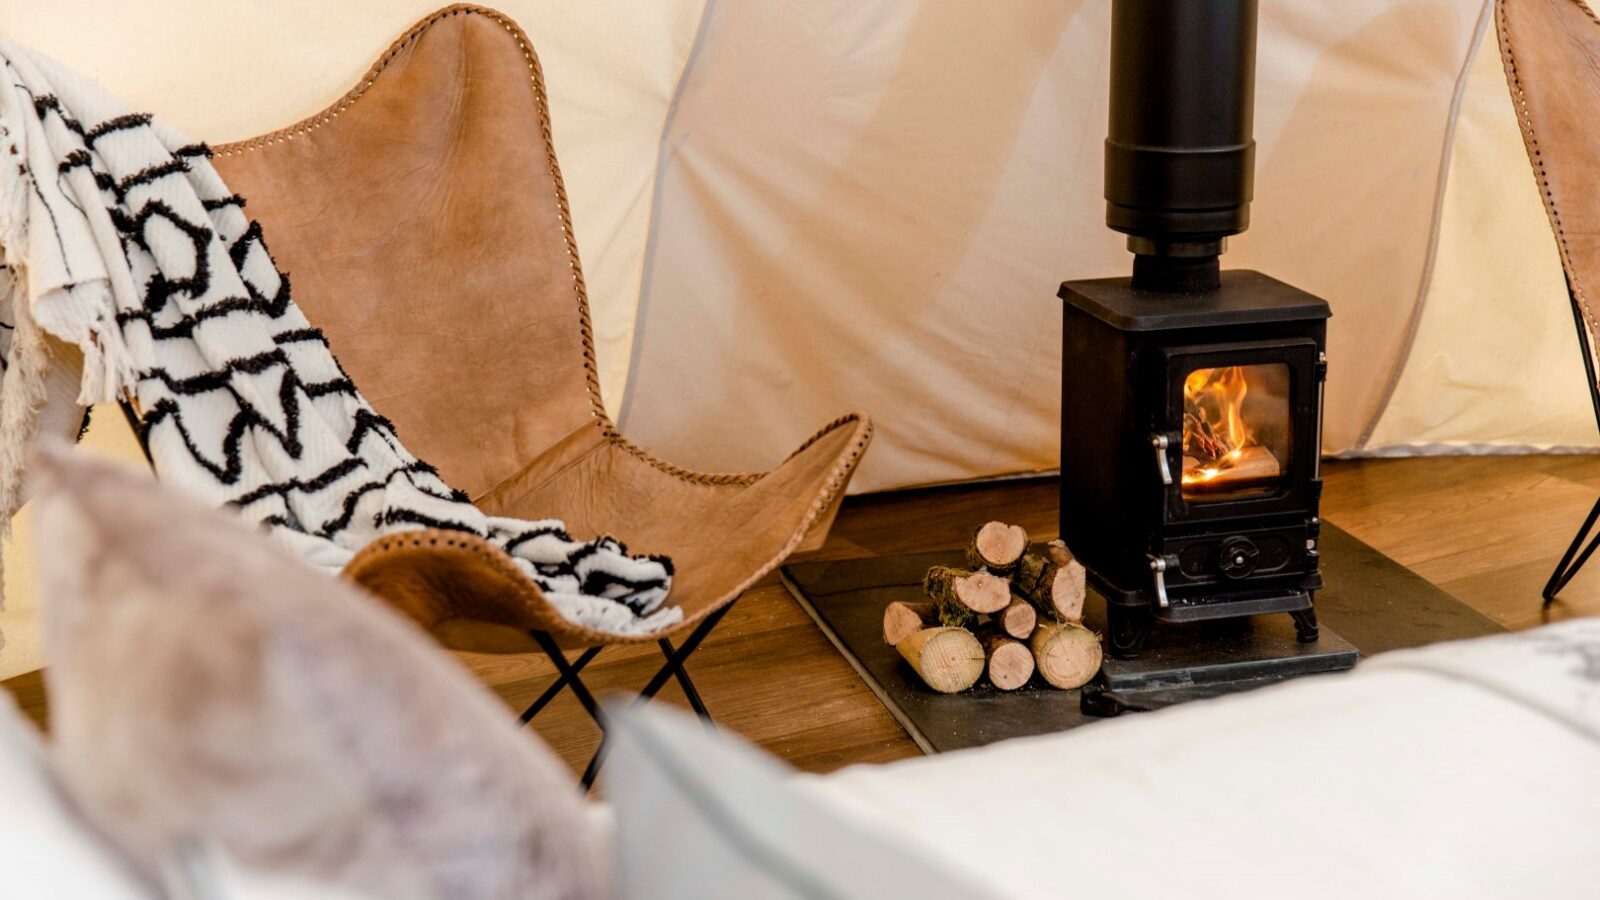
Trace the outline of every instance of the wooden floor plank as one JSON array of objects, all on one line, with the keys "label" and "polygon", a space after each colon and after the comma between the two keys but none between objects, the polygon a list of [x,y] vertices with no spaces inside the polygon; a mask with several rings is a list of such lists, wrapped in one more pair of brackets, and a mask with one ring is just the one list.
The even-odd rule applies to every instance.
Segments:
[{"label": "wooden floor plank", "polygon": [[1547,617],[1541,614],[1540,590],[1600,491],[1600,458],[1589,456],[1500,456],[1331,461],[1324,468],[1323,516],[1509,628],[1527,628],[1548,620],[1600,614],[1600,564],[1583,571],[1562,593]]},{"label": "wooden floor plank", "polygon": [[[1600,456],[1521,456],[1326,462],[1323,516],[1511,628],[1527,628],[1549,619],[1600,614],[1600,563],[1574,580],[1548,616],[1540,615],[1539,589],[1600,490]],[[916,755],[916,748],[786,591],[771,577],[743,597],[690,663],[697,687],[722,728],[743,735],[804,771],[829,771],[848,764],[884,762]],[[808,558],[852,558],[960,547],[979,523],[994,518],[1021,524],[1039,541],[1057,536],[1057,480],[1038,478],[854,498],[847,501],[826,545]],[[555,678],[550,662],[537,655],[462,655],[460,660],[518,712]],[[597,730],[568,694],[548,707],[535,724],[540,735],[578,772],[596,747]],[[654,647],[608,650],[586,670],[585,680],[603,696],[626,696],[646,681],[661,661]],[[5,682],[27,712],[42,721],[45,707],[43,679],[36,673]],[[660,699],[685,706],[680,690],[671,683]]]}]

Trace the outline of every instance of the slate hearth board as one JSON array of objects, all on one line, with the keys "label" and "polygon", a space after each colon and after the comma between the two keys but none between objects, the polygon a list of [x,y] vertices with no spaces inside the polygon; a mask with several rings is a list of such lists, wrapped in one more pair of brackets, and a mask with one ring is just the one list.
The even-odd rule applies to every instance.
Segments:
[{"label": "slate hearth board", "polygon": [[[882,643],[882,609],[891,600],[916,598],[925,569],[934,564],[960,564],[961,551],[946,551],[892,557],[794,564],[782,568],[783,582],[924,752],[933,753],[986,744],[1003,739],[1065,730],[1086,722],[1079,708],[1079,692],[1030,687],[1008,694],[982,684],[963,695],[941,695],[924,687],[894,649]],[[1496,623],[1340,529],[1324,521],[1321,539],[1323,570],[1327,586],[1316,598],[1321,622],[1367,656],[1388,650],[1495,633],[1504,630]]]}]

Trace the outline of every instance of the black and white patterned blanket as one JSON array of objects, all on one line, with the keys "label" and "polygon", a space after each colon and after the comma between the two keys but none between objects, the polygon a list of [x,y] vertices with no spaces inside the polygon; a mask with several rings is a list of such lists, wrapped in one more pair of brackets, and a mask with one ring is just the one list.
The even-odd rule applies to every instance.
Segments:
[{"label": "black and white patterned blanket", "polygon": [[[665,604],[672,568],[665,558],[635,556],[613,538],[575,540],[557,520],[527,521],[487,517],[402,446],[392,425],[369,406],[335,360],[323,335],[302,316],[241,198],[231,193],[208,161],[209,152],[148,115],[133,112],[93,82],[32,51],[0,40],[0,354],[7,364],[0,399],[0,509],[7,522],[22,500],[22,448],[36,431],[76,420],[82,405],[136,397],[158,477],[217,505],[232,505],[312,564],[334,572],[374,538],[398,530],[437,526],[482,535],[505,549],[570,621],[618,635],[655,632],[682,619],[680,609]],[[77,396],[63,396],[62,383],[73,383]]]}]

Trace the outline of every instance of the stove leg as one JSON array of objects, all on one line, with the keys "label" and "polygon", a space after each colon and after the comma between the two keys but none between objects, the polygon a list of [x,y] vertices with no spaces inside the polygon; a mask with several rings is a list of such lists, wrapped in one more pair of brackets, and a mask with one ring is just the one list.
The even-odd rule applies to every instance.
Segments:
[{"label": "stove leg", "polygon": [[1319,626],[1316,614],[1315,607],[1305,609],[1291,612],[1297,634],[1297,640],[1301,643],[1315,643],[1319,637]]},{"label": "stove leg", "polygon": [[1141,655],[1155,619],[1149,610],[1139,607],[1131,607],[1108,603],[1106,611],[1108,628],[1111,640],[1111,654],[1114,659],[1137,659]]}]

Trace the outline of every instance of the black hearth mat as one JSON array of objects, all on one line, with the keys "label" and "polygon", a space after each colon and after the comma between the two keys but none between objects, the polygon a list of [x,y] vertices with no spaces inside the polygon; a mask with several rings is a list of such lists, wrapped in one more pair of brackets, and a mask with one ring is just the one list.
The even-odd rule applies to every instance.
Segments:
[{"label": "black hearth mat", "polygon": [[[961,564],[962,551],[944,551],[892,557],[792,564],[781,569],[785,585],[924,752],[933,753],[986,744],[1009,738],[1065,730],[1095,719],[1081,713],[1079,691],[1062,691],[1034,685],[1012,692],[999,692],[983,682],[967,693],[946,696],[926,689],[894,650],[882,641],[882,610],[889,601],[917,598],[925,569],[934,564]],[[1333,636],[1367,656],[1388,650],[1502,632],[1498,624],[1326,521],[1320,534],[1323,571],[1327,586],[1316,599],[1324,636],[1317,644],[1334,647]],[[1224,692],[1218,685],[1144,687],[1148,690],[1126,697],[1138,708],[1149,708]],[[1289,616],[1280,614],[1249,625],[1267,635],[1275,634],[1279,623],[1292,634]],[[1160,626],[1152,636],[1152,651],[1179,635],[1163,635],[1168,626]],[[1254,684],[1273,683],[1282,677],[1263,677]]]},{"label": "black hearth mat", "polygon": [[[1348,670],[1358,661],[1358,650],[1323,622],[1317,642],[1303,644],[1298,641],[1294,624],[1287,613],[1155,627],[1141,657],[1133,660],[1107,659],[1095,680],[1085,687],[1082,708],[1099,716],[1117,715],[1125,711],[1151,710],[1191,700],[1250,690],[1296,677]],[[1086,609],[1085,624],[1104,635],[1104,602],[1094,595]]]}]

